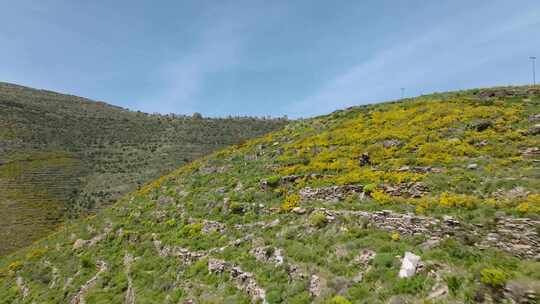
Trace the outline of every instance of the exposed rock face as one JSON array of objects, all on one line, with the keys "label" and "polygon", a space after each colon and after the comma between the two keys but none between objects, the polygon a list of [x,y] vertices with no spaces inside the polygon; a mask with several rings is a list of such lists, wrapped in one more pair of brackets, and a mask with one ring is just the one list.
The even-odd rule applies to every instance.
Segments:
[{"label": "exposed rock face", "polygon": [[527,134],[532,135],[536,135],[540,134],[540,124],[536,124],[528,130]]},{"label": "exposed rock face", "polygon": [[429,188],[422,183],[418,182],[408,182],[395,185],[383,185],[382,187],[385,193],[394,196],[399,196],[417,198],[421,197],[429,192]]},{"label": "exposed rock face", "polygon": [[510,303],[522,303],[526,304],[531,303],[536,303],[540,295],[536,293],[540,288],[539,284],[537,282],[536,284],[529,282],[509,281],[505,286],[503,293],[504,298],[510,300],[509,304]]},{"label": "exposed rock face", "polygon": [[529,116],[528,120],[532,122],[539,121],[540,121],[540,113],[536,113],[538,114],[533,114]]},{"label": "exposed rock face", "polygon": [[424,166],[402,166],[404,167],[400,167],[397,171],[400,172],[404,172],[423,173],[439,173],[443,172],[443,169],[441,168],[432,167],[428,166],[422,167]]},{"label": "exposed rock face", "polygon": [[282,249],[278,248],[276,248],[265,246],[267,247],[257,247],[251,250],[250,253],[253,254],[258,261],[267,262],[273,263],[276,267],[281,266],[284,262],[284,258],[282,253]]},{"label": "exposed rock face", "polygon": [[216,232],[223,233],[225,230],[225,225],[222,223],[216,221],[204,220],[203,221],[203,226],[201,231],[204,233],[211,233]]},{"label": "exposed rock face", "polygon": [[73,246],[73,250],[77,250],[83,248],[85,244],[85,241],[81,239],[78,239],[74,242]]},{"label": "exposed rock face", "polygon": [[73,250],[78,250],[83,248],[84,247],[91,247],[98,243],[99,242],[105,239],[112,230],[111,226],[107,225],[104,230],[103,233],[99,234],[88,240],[78,239],[74,242],[73,246]]},{"label": "exposed rock face", "polygon": [[399,147],[403,145],[403,142],[397,139],[391,139],[389,140],[384,140],[382,143],[382,144],[384,148]]},{"label": "exposed rock face", "polygon": [[[296,182],[296,181],[301,179],[305,180],[316,179],[323,177],[323,175],[314,173],[310,174],[304,175],[290,175],[284,176],[280,178],[278,183],[276,184],[283,185],[284,185]],[[262,179],[260,183],[261,189],[266,190],[270,188],[271,188],[270,181],[269,183],[268,179]]]},{"label": "exposed rock face", "polygon": [[168,205],[173,203],[174,201],[174,199],[172,197],[163,195],[159,197],[157,201],[159,205]]},{"label": "exposed rock face", "polygon": [[324,281],[317,275],[312,275],[310,280],[309,289],[310,293],[315,297],[320,297],[324,288]]},{"label": "exposed rock face", "polygon": [[403,235],[422,235],[431,237],[433,239],[440,239],[450,235],[474,237],[482,240],[479,245],[497,248],[519,257],[526,258],[540,258],[540,237],[538,234],[538,227],[540,227],[540,221],[527,218],[517,219],[509,217],[499,217],[496,224],[496,229],[491,231],[486,231],[479,227],[470,224],[462,223],[449,216],[444,216],[442,220],[435,218],[410,214],[403,214],[390,211],[380,211],[376,212],[341,210],[330,210],[326,208],[313,208],[313,212],[317,211],[322,212],[331,218],[335,218],[339,216],[354,216],[365,219],[376,228],[392,232],[398,232]]},{"label": "exposed rock face", "polygon": [[289,264],[288,266],[287,264],[287,271],[289,278],[289,280],[290,282],[294,280],[302,280],[307,279],[307,276],[298,265],[293,264]]},{"label": "exposed rock face", "polygon": [[494,192],[493,196],[499,199],[510,200],[519,199],[523,199],[527,197],[530,193],[530,191],[529,191],[523,187],[517,186],[507,191],[500,189]]},{"label": "exposed rock face", "polygon": [[135,293],[133,285],[133,279],[131,273],[131,266],[135,259],[132,255],[126,253],[124,257],[124,263],[126,275],[128,283],[128,287],[126,291],[125,298],[125,304],[134,304],[135,302]]},{"label": "exposed rock face", "polygon": [[98,272],[80,288],[78,293],[73,297],[70,303],[73,304],[85,304],[86,302],[84,297],[87,291],[92,288],[97,284],[97,280],[99,279],[103,272],[107,271],[108,268],[106,263],[103,261],[99,261],[97,265],[98,267]]},{"label": "exposed rock face", "polygon": [[223,260],[217,259],[209,259],[208,264],[208,268],[210,272],[215,273],[228,273],[233,281],[234,281],[238,289],[245,291],[249,295],[251,296],[253,304],[259,301],[263,301],[263,303],[266,303],[266,295],[265,290],[258,286],[253,274],[248,272],[243,271],[240,267],[230,265],[230,264]]},{"label": "exposed rock face", "polygon": [[297,214],[304,214],[306,213],[306,209],[300,207],[296,207],[292,209],[292,213],[293,212]]},{"label": "exposed rock face", "polygon": [[467,169],[471,170],[475,170],[478,169],[478,164],[474,163],[469,164],[467,165]]},{"label": "exposed rock face", "polygon": [[399,277],[402,278],[409,278],[413,276],[416,272],[416,270],[421,258],[418,256],[410,252],[405,252],[405,253],[399,273]]},{"label": "exposed rock face", "polygon": [[206,256],[208,253],[201,251],[191,251],[185,248],[179,247],[175,247],[164,245],[162,243],[157,237],[157,233],[152,235],[154,245],[156,249],[161,257],[177,257],[186,263],[190,263],[201,258]]},{"label": "exposed rock face", "polygon": [[307,179],[305,180],[321,178],[322,176],[323,175],[312,173],[314,174],[300,175],[290,175],[281,177],[280,182],[283,184],[292,183],[300,179]]},{"label": "exposed rock face", "polygon": [[226,262],[224,261],[223,260],[210,258],[208,261],[208,270],[211,272],[218,273],[222,273],[225,269]]},{"label": "exposed rock face", "polygon": [[354,194],[363,194],[363,185],[344,185],[342,186],[333,186],[318,188],[314,189],[314,188],[307,187],[299,191],[299,193],[303,200],[322,200],[335,201],[344,200],[348,196]]},{"label": "exposed rock face", "polygon": [[23,278],[19,276],[16,279],[16,283],[17,287],[21,293],[22,295],[22,299],[24,300],[29,295],[30,291],[28,287],[25,283]]},{"label": "exposed rock face", "polygon": [[524,218],[500,217],[496,219],[496,230],[489,232],[479,245],[495,247],[514,254],[521,257],[540,259],[540,237],[538,233],[540,226],[540,221]]},{"label": "exposed rock face", "polygon": [[353,261],[358,264],[365,266],[369,264],[374,257],[375,259],[376,254],[377,253],[369,249],[363,249],[358,256],[355,257]]},{"label": "exposed rock face", "polygon": [[540,148],[536,147],[533,147],[525,149],[522,153],[523,156],[526,157],[540,156]]}]

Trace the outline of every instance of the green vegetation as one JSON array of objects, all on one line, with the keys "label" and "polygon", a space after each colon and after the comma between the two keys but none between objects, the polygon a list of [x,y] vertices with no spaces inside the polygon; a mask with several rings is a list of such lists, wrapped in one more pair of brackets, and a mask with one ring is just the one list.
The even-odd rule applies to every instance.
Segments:
[{"label": "green vegetation", "polygon": [[[540,263],[538,259],[540,164],[533,148],[540,146],[540,134],[529,131],[536,123],[533,115],[540,113],[540,87],[511,87],[436,94],[398,102],[358,107],[311,119],[292,122],[283,129],[195,160],[125,196],[96,215],[72,221],[62,229],[29,247],[0,259],[0,303],[64,303],[84,298],[87,303],[118,303],[133,298],[136,303],[162,302],[235,303],[263,302],[274,303],[468,303],[482,302],[533,303],[540,291]],[[411,277],[400,277],[400,270],[406,251],[421,258]]]},{"label": "green vegetation", "polygon": [[245,117],[221,119],[205,119],[199,114],[192,117],[175,115],[162,115],[133,112],[97,101],[4,83],[0,83],[0,190],[1,232],[0,255],[10,252],[46,235],[59,225],[65,217],[74,218],[97,210],[112,203],[125,194],[135,190],[147,182],[157,178],[190,161],[217,149],[263,134],[281,127],[286,121]]}]

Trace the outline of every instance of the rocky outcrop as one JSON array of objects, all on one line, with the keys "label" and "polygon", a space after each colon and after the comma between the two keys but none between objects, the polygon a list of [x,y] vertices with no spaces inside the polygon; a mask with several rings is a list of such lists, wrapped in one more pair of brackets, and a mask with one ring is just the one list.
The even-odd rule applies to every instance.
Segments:
[{"label": "rocky outcrop", "polygon": [[319,276],[314,274],[311,277],[309,285],[309,291],[312,296],[316,297],[320,297],[322,294],[323,290],[325,287],[325,281]]},{"label": "rocky outcrop", "polygon": [[225,226],[223,223],[215,221],[207,220],[203,220],[203,226],[201,231],[206,234],[215,232],[222,233],[225,231]]},{"label": "rocky outcrop", "polygon": [[530,191],[529,191],[523,187],[518,186],[506,191],[502,189],[499,189],[491,194],[491,195],[500,200],[508,200],[523,199],[527,197],[530,193]]},{"label": "rocky outcrop", "polygon": [[133,279],[131,275],[131,266],[135,259],[131,254],[126,253],[123,260],[127,279],[128,286],[126,291],[124,303],[127,304],[135,304],[135,294],[133,284]]},{"label": "rocky outcrop", "polygon": [[429,192],[429,188],[422,183],[418,182],[405,182],[407,183],[402,183],[395,185],[381,185],[384,192],[392,196],[396,196],[418,198],[424,195]]},{"label": "rocky outcrop", "polygon": [[307,187],[299,191],[300,195],[303,200],[317,200],[336,201],[343,200],[350,195],[355,194],[363,195],[363,185],[344,185],[342,186],[333,186],[318,188],[313,188]]},{"label": "rocky outcrop", "polygon": [[375,258],[376,254],[377,253],[372,250],[368,249],[365,249],[361,250],[360,254],[354,257],[353,262],[360,265],[365,267],[366,266]]},{"label": "rocky outcrop", "polygon": [[85,284],[81,286],[78,293],[74,296],[70,302],[72,304],[85,304],[86,302],[84,297],[87,291],[92,288],[97,284],[97,281],[102,274],[106,271],[107,271],[107,265],[104,261],[100,261],[97,263],[98,269],[98,270],[96,274],[91,278]]},{"label": "rocky outcrop", "polygon": [[397,232],[403,235],[420,235],[430,237],[433,241],[449,236],[476,238],[480,240],[479,246],[496,248],[523,258],[540,258],[540,237],[538,233],[538,227],[540,227],[540,221],[528,218],[519,219],[508,217],[499,217],[496,222],[496,227],[493,231],[485,229],[481,226],[463,223],[449,216],[445,216],[441,219],[418,215],[397,213],[386,210],[374,212],[343,210],[332,210],[325,208],[312,208],[310,212],[322,212],[331,219],[341,216],[348,216],[357,217],[365,220],[373,227],[391,232]]},{"label": "rocky outcrop", "polygon": [[522,155],[525,157],[529,157],[540,156],[540,148],[536,147],[530,147],[532,148],[528,148],[522,151]]},{"label": "rocky outcrop", "polygon": [[533,114],[529,116],[528,120],[532,122],[540,121],[540,113],[536,113],[538,114]]},{"label": "rocky outcrop", "polygon": [[418,256],[410,252],[405,252],[405,254],[402,260],[401,268],[400,269],[399,274],[398,274],[400,278],[409,278],[415,275],[417,267],[419,264],[421,259],[420,256]]},{"label": "rocky outcrop", "polygon": [[528,129],[527,134],[530,135],[536,135],[540,134],[540,124],[535,124],[535,125]]},{"label": "rocky outcrop", "polygon": [[427,166],[404,166],[399,168],[397,171],[399,172],[403,172],[422,173],[440,173],[444,171],[444,169],[435,167]]},{"label": "rocky outcrop", "polygon": [[105,239],[106,239],[109,234],[112,230],[111,226],[107,225],[102,233],[98,234],[92,238],[88,240],[78,239],[74,242],[73,246],[73,250],[79,250],[85,247],[91,247],[95,245]]},{"label": "rocky outcrop", "polygon": [[240,267],[231,265],[231,264],[223,260],[211,258],[208,261],[208,268],[209,272],[217,274],[225,273],[229,275],[234,282],[237,288],[247,293],[252,298],[252,302],[255,303],[261,301],[266,304],[266,294],[265,290],[260,287],[257,283],[252,273],[243,271]]},{"label": "rocky outcrop", "polygon": [[176,257],[180,259],[186,263],[191,263],[203,257],[207,256],[207,253],[203,251],[191,251],[188,249],[182,247],[174,246],[163,245],[161,241],[158,239],[157,234],[152,234],[153,242],[155,248],[158,252],[161,257]]},{"label": "rocky outcrop", "polygon": [[275,181],[270,181],[270,179],[264,179],[260,181],[260,186],[262,190],[267,190],[270,188],[280,185],[285,185],[293,183],[299,180],[307,180],[316,179],[324,177],[324,176],[320,174],[312,173],[313,174],[299,175],[290,175],[279,177],[279,180]]},{"label": "rocky outcrop", "polygon": [[16,285],[22,296],[22,300],[26,299],[28,296],[30,292],[30,290],[27,285],[26,285],[24,280],[21,276],[17,276],[16,281]]},{"label": "rocky outcrop", "polygon": [[283,265],[284,261],[284,257],[282,253],[282,249],[268,246],[263,246],[265,247],[259,247],[253,248],[250,252],[258,261],[270,263],[274,264],[277,267]]},{"label": "rocky outcrop", "polygon": [[538,232],[540,229],[540,221],[527,218],[519,218],[499,217],[494,221],[496,222],[495,229],[489,232],[483,239],[480,244],[482,246],[496,247],[505,251],[524,258],[534,258],[540,261],[540,237]]},{"label": "rocky outcrop", "polygon": [[399,147],[403,146],[403,142],[401,140],[395,139],[391,139],[387,140],[384,140],[382,143],[383,147],[386,148]]}]

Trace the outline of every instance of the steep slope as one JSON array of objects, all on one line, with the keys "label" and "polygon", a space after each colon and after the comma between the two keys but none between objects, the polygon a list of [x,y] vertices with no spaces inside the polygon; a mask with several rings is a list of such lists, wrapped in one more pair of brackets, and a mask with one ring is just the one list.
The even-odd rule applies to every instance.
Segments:
[{"label": "steep slope", "polygon": [[49,232],[65,214],[75,216],[82,212],[88,212],[115,201],[123,195],[189,161],[222,147],[275,130],[285,124],[283,120],[268,120],[248,118],[208,119],[197,117],[149,115],[74,96],[0,83],[0,211],[3,215],[0,219],[0,255],[25,245]]},{"label": "steep slope", "polygon": [[251,303],[418,303],[424,301],[455,303],[514,301],[518,303],[535,303],[540,289],[540,165],[539,161],[540,129],[540,87],[510,87],[431,95],[404,101],[348,109],[325,116],[291,123],[283,130],[218,152],[189,164],[125,197],[96,216],[77,221],[31,247],[0,260],[0,299],[7,303]]}]

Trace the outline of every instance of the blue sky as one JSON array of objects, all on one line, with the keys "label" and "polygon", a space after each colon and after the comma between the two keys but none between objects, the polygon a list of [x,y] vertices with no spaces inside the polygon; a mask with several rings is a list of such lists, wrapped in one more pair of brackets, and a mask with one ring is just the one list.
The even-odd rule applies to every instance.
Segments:
[{"label": "blue sky", "polygon": [[150,1],[0,0],[0,80],[102,100],[131,109],[151,112],[189,114],[196,111],[206,116],[244,115],[304,117],[326,113],[349,106],[399,98],[401,86],[408,97],[425,93],[486,86],[531,83],[530,55],[540,56],[540,1],[457,0],[439,1],[314,1],[257,1]]}]

